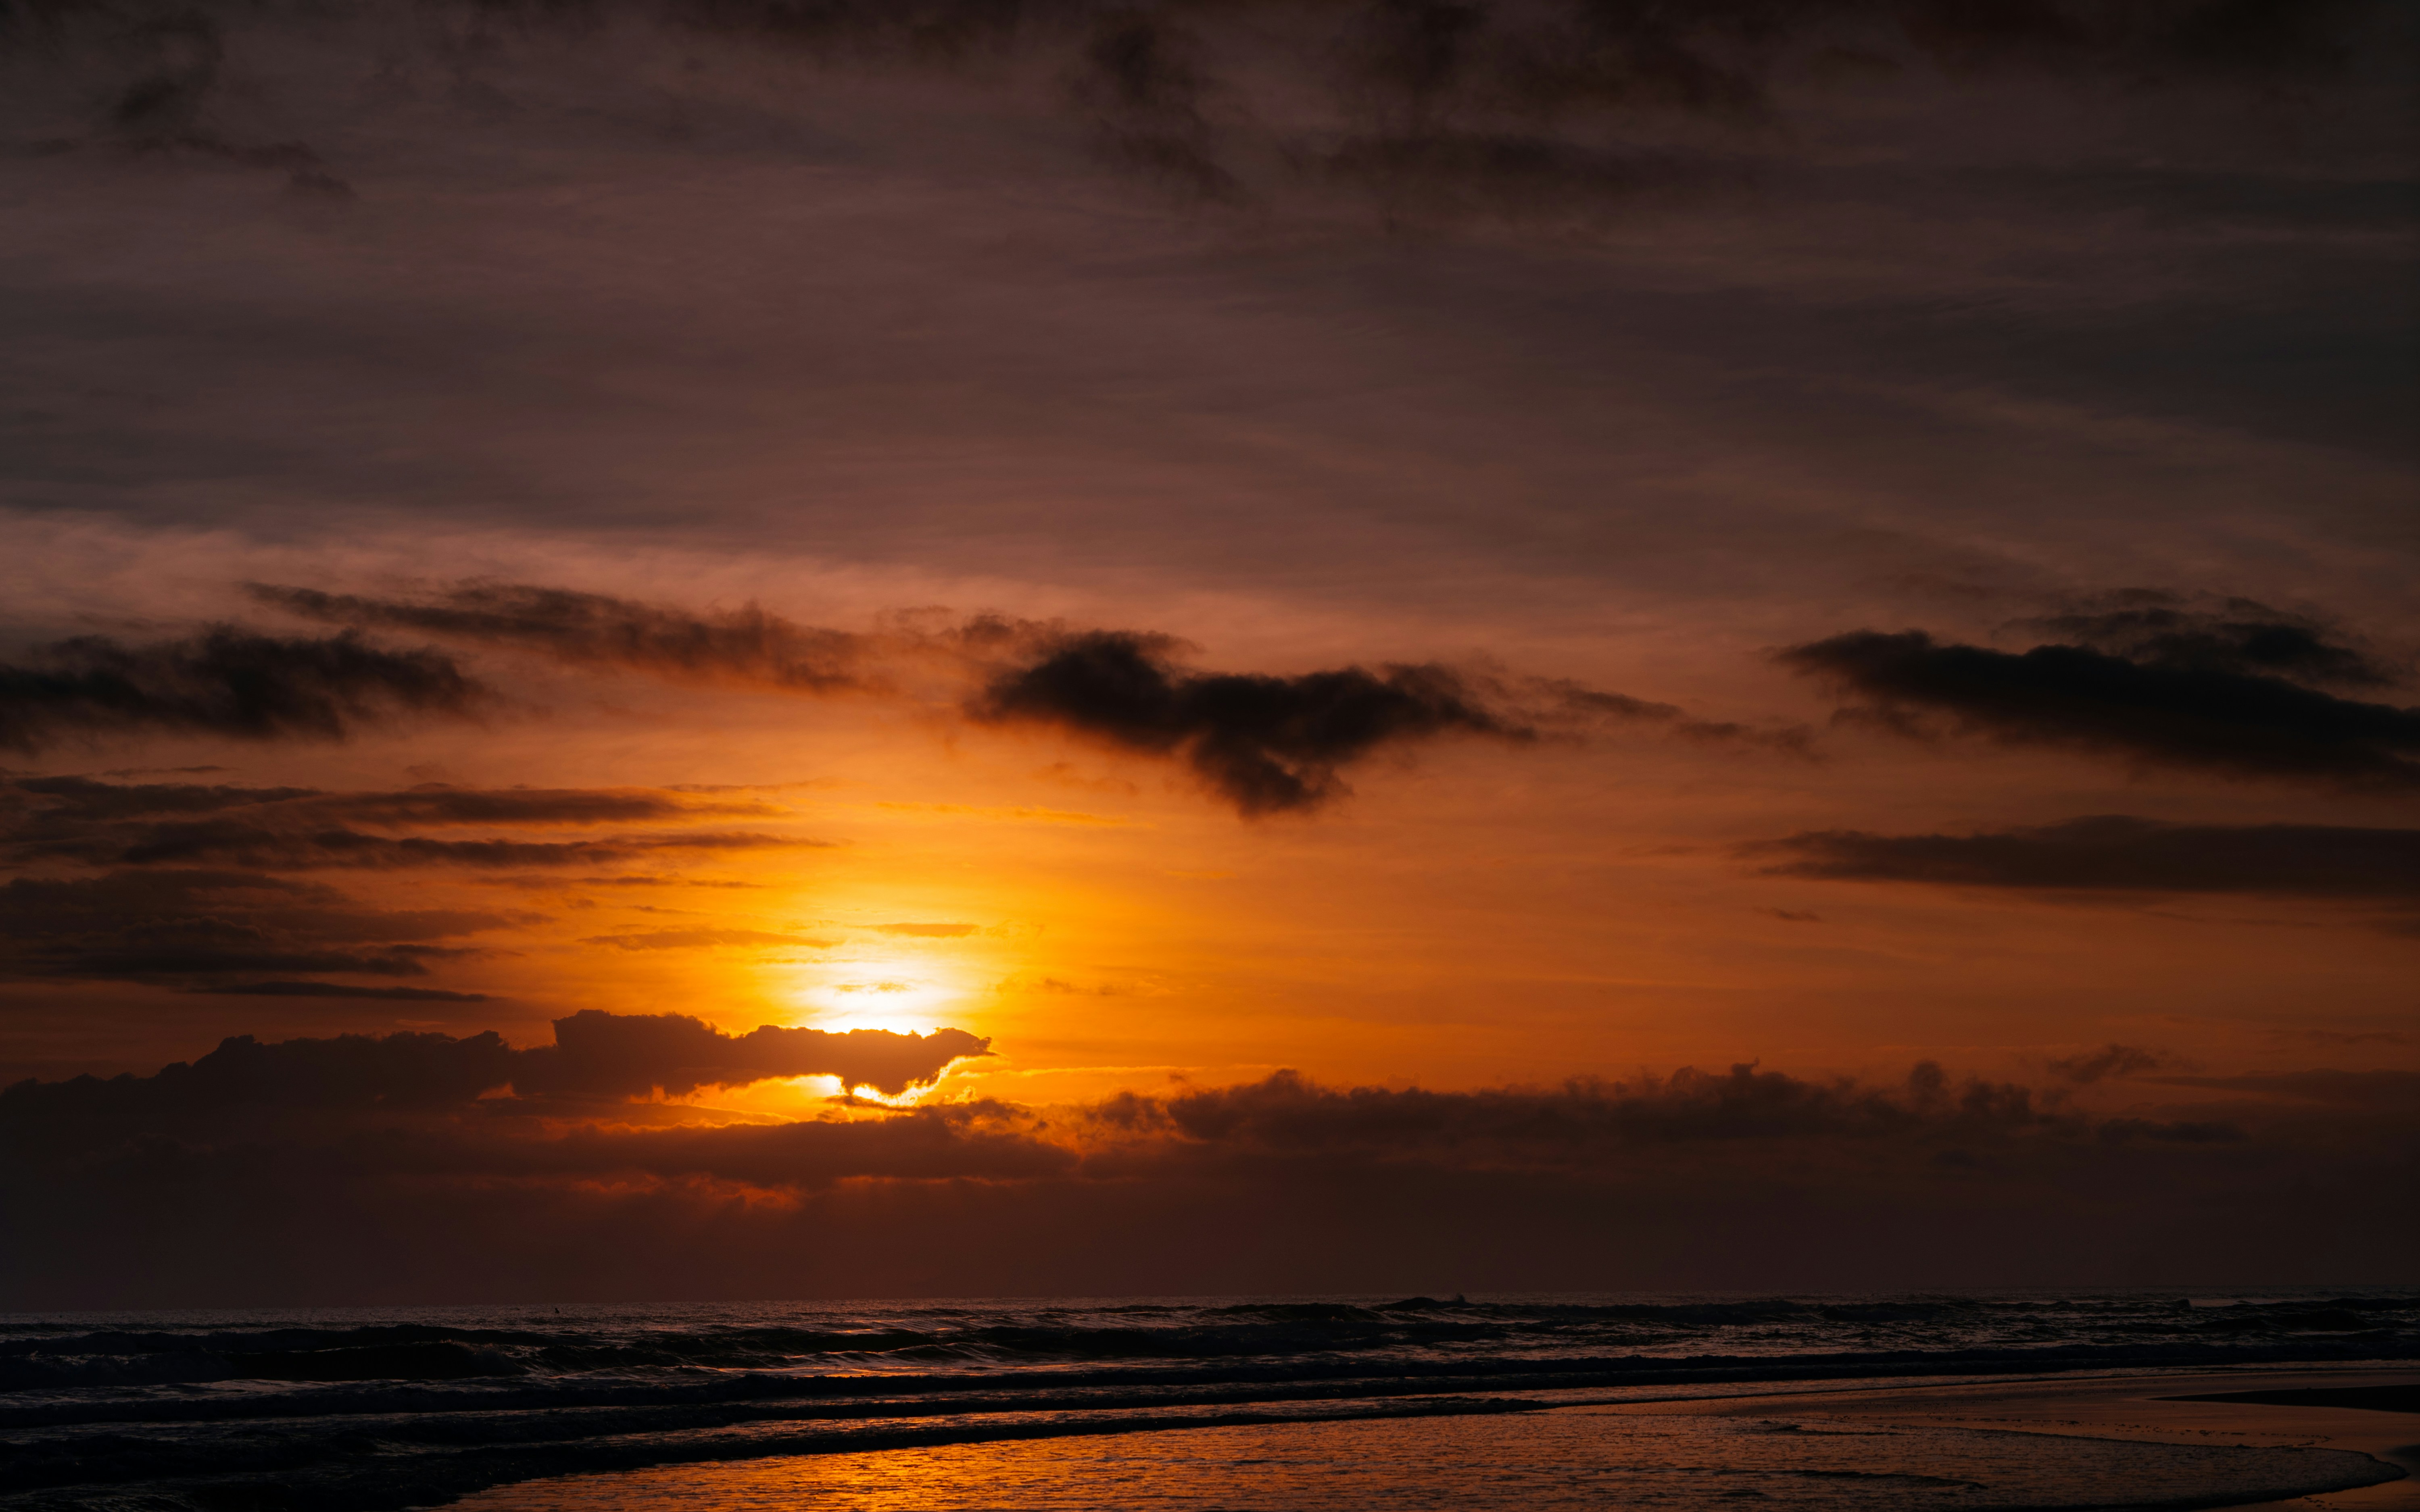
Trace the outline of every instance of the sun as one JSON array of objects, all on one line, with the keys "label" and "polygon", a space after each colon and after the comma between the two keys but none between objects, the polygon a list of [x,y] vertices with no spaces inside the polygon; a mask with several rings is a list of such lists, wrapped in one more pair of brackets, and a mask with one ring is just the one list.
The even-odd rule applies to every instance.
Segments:
[{"label": "sun", "polygon": [[790,995],[807,1011],[813,1027],[838,1032],[864,1028],[920,1034],[948,1025],[954,1010],[961,1009],[971,995],[971,986],[953,964],[930,960],[872,957],[820,963],[801,970]]}]

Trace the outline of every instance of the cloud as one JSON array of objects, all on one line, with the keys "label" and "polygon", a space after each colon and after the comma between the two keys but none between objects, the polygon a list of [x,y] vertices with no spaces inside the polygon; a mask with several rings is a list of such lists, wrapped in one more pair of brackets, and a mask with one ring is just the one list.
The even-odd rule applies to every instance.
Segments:
[{"label": "cloud", "polygon": [[732,947],[780,947],[822,949],[834,948],[839,941],[746,929],[705,928],[682,930],[668,930],[583,937],[582,944],[614,947],[626,950],[678,949]]},{"label": "cloud", "polygon": [[2317,1045],[2346,1046],[2364,1044],[2401,1045],[2412,1042],[2410,1036],[2391,1031],[2337,1031],[2311,1028],[2272,1029],[2264,1031],[2265,1037],[2275,1042],[2295,1042]]},{"label": "cloud", "polygon": [[824,694],[859,687],[865,639],[845,632],[800,625],[751,604],[731,611],[689,611],[589,593],[527,584],[472,582],[453,586],[418,600],[370,597],[257,583],[246,586],[256,600],[306,618],[343,625],[406,628],[472,643],[533,652],[572,664],[623,668],[685,680],[721,680]]},{"label": "cloud", "polygon": [[566,661],[686,680],[730,681],[807,694],[892,689],[880,675],[887,659],[914,658],[944,666],[977,682],[958,712],[981,724],[1049,724],[1139,754],[1182,760],[1209,790],[1247,815],[1311,810],[1347,793],[1342,769],[1375,753],[1454,732],[1518,742],[1614,723],[1652,722],[1685,739],[1760,745],[1804,753],[1807,733],[1694,719],[1678,707],[1547,678],[1512,678],[1430,663],[1358,666],[1298,674],[1198,672],[1180,665],[1187,643],[1164,632],[1090,629],[980,615],[937,628],[901,625],[876,636],[801,626],[757,608],[709,615],[563,589],[470,582],[410,601],[253,584],[255,597],[301,615],[347,625],[392,627],[546,653]]},{"label": "cloud", "polygon": [[2165,1053],[2112,1042],[2094,1052],[2049,1061],[2050,1071],[2077,1085],[2090,1085],[2110,1077],[2125,1078],[2175,1064],[2175,1058]]},{"label": "cloud", "polygon": [[769,1078],[826,1074],[838,1076],[847,1088],[867,1087],[894,1095],[934,1082],[953,1061],[988,1056],[990,1041],[947,1027],[918,1035],[863,1028],[841,1033],[764,1026],[745,1036],[727,1036],[695,1018],[678,1014],[619,1015],[590,1010],[555,1022],[556,1045],[524,1052],[513,1080],[517,1089],[545,1093],[645,1096],[654,1088],[677,1097],[706,1086],[735,1086]]},{"label": "cloud", "polygon": [[510,925],[507,917],[466,909],[380,910],[363,906],[331,888],[255,872],[202,869],[163,870],[82,877],[18,876],[0,886],[0,975],[27,979],[153,981],[173,985],[225,985],[219,979],[271,972],[357,974],[387,978],[427,976],[430,962],[461,957],[463,949],[433,943]]},{"label": "cloud", "polygon": [[1078,71],[1070,91],[1074,102],[1093,117],[1096,147],[1105,158],[1191,201],[1237,202],[1246,197],[1239,179],[1214,158],[1211,128],[1201,108],[1206,86],[1196,39],[1163,17],[1140,10],[1125,10],[1101,19],[1082,52]]},{"label": "cloud", "polygon": [[[486,995],[433,986],[390,987],[319,981],[326,974],[413,979],[475,952],[449,942],[460,935],[542,923],[535,916],[458,909],[381,910],[287,872],[442,870],[520,872],[754,853],[824,843],[752,831],[649,829],[615,833],[606,826],[772,811],[767,805],[640,789],[480,789],[429,784],[406,790],[354,792],[194,784],[114,784],[77,776],[0,778],[0,869],[25,872],[0,886],[0,975],[30,979],[130,980],[219,995],[482,1002]],[[798,936],[727,930],[611,937],[624,949],[732,943],[829,944]],[[585,875],[536,884],[552,887],[682,880]],[[537,841],[515,830],[607,829],[602,833]],[[463,837],[463,825],[504,832]],[[264,980],[270,973],[295,973],[300,980]],[[61,875],[62,863],[96,870]]]},{"label": "cloud", "polygon": [[765,816],[783,811],[766,803],[709,800],[642,789],[479,789],[430,784],[401,791],[336,793],[306,788],[184,784],[118,784],[67,776],[0,779],[0,851],[18,862],[68,859],[101,865],[216,864],[273,871],[334,866],[548,866],[615,861],[654,851],[756,849],[797,842],[752,833],[678,832],[545,842],[505,839],[446,840],[366,833],[347,826],[360,823],[389,828],[478,826],[504,828],[582,827],[707,817]]},{"label": "cloud", "polygon": [[2326,1069],[2223,1076],[2171,1076],[2159,1078],[2162,1084],[2201,1089],[2230,1091],[2296,1103],[2366,1108],[2408,1117],[2420,1116],[2420,1072],[2395,1070],[2350,1072]]},{"label": "cloud", "polygon": [[46,1242],[0,1248],[0,1280],[13,1296],[54,1301],[406,1298],[537,1284],[566,1298],[677,1287],[684,1295],[970,1293],[985,1283],[1039,1294],[1351,1289],[1410,1272],[1505,1290],[1623,1286],[1837,1287],[1883,1273],[1893,1286],[2009,1285],[2063,1257],[2118,1253],[2237,1276],[2322,1261],[2362,1272],[2407,1253],[2411,1224],[2376,1196],[2407,1185],[2420,1134],[2410,1081],[2309,1072],[2190,1088],[2195,1103],[2104,1119],[1925,1063],[1895,1082],[1803,1078],[1758,1068],[1465,1091],[1327,1087],[1296,1075],[1049,1109],[970,1100],[890,1113],[860,1105],[795,1123],[737,1120],[709,1107],[594,1100],[843,1065],[869,1040],[926,1075],[981,1040],[770,1030],[727,1037],[692,1019],[582,1014],[559,1023],[555,1046],[518,1051],[494,1035],[354,1036],[268,1045],[242,1039],[158,1076],[20,1084],[0,1093],[0,1201]]},{"label": "cloud", "polygon": [[2283,824],[2239,825],[2173,824],[2118,814],[1962,836],[1937,834],[1888,836],[1859,831],[1811,831],[1744,847],[1742,855],[1783,858],[1762,868],[1766,873],[1830,880],[1916,882],[1947,886],[2088,891],[2251,894],[2288,897],[2420,901],[2420,830]]},{"label": "cloud", "polygon": [[928,923],[904,922],[878,924],[871,927],[877,933],[899,936],[929,938],[950,938],[962,937],[978,933],[979,926],[967,923]]},{"label": "cloud", "polygon": [[819,846],[829,843],[752,832],[675,832],[566,841],[496,840],[436,840],[419,836],[389,837],[345,829],[289,832],[244,824],[215,823],[158,826],[115,854],[92,857],[117,865],[225,865],[269,871],[340,868],[379,870],[430,867],[487,869],[610,864],[655,855],[700,852],[722,853]]},{"label": "cloud", "polygon": [[1169,1132],[1196,1144],[1277,1155],[1355,1156],[1384,1161],[1442,1161],[1481,1166],[1587,1165],[1618,1149],[1730,1141],[1999,1136],[2056,1121],[2037,1108],[2027,1088],[1975,1079],[1953,1085],[1937,1065],[1924,1061],[1898,1087],[1811,1081],[1743,1064],[1718,1074],[1685,1068],[1668,1076],[1613,1082],[1578,1078],[1553,1091],[1520,1088],[1464,1092],[1323,1088],[1289,1071],[1258,1083],[1106,1103],[1096,1115],[1106,1123]]},{"label": "cloud", "polygon": [[1935,641],[1922,631],[1889,633],[1863,629],[1790,649],[1778,658],[1795,671],[1817,677],[1868,702],[1842,711],[1904,733],[1924,733],[1923,716],[1941,716],[1957,728],[2009,743],[2065,746],[2115,756],[2141,764],[2212,771],[2238,778],[2405,789],[2420,780],[2420,710],[2339,698],[2271,672],[2242,671],[2247,652],[2176,657],[2156,640],[2133,645],[2134,658],[2077,644],[2043,644],[2021,654]]},{"label": "cloud", "polygon": [[952,1028],[913,1035],[866,1029],[839,1033],[765,1026],[744,1036],[727,1035],[686,1014],[622,1015],[589,1010],[555,1021],[553,1044],[516,1050],[492,1030],[459,1038],[435,1032],[260,1041],[234,1036],[194,1062],[170,1065],[153,1076],[20,1083],[0,1093],[0,1132],[25,1138],[49,1128],[58,1136],[109,1140],[163,1128],[200,1132],[221,1117],[302,1109],[338,1114],[465,1111],[508,1085],[522,1098],[611,1099],[689,1094],[704,1088],[807,1075],[833,1075],[848,1086],[896,1094],[932,1082],[957,1059],[986,1056],[990,1041]]},{"label": "cloud", "polygon": [[381,1001],[476,1003],[489,1001],[489,995],[440,989],[407,987],[375,987],[305,980],[273,980],[189,988],[190,992],[205,995],[281,997],[340,998]]},{"label": "cloud", "polygon": [[[1682,1163],[1776,1148],[1908,1150],[2070,1146],[2101,1138],[2105,1120],[2040,1103],[2024,1086],[1951,1075],[1925,1061],[1897,1082],[1803,1078],[1749,1065],[1610,1081],[1583,1077],[1551,1088],[1512,1087],[1462,1091],[1326,1087],[1286,1070],[1249,1084],[1117,1096],[1078,1107],[1034,1109],[985,1101],[925,1107],[944,1120],[1012,1130],[1057,1148],[1047,1165],[1111,1182],[1214,1167],[1241,1174],[1282,1161],[1334,1166],[1587,1172],[1646,1163]],[[955,1060],[988,1055],[990,1041],[950,1028],[924,1034],[766,1027],[732,1036],[687,1014],[623,1015],[590,1010],[554,1021],[554,1044],[515,1050],[495,1034],[406,1033],[262,1042],[231,1037],[210,1054],[150,1076],[22,1083],[7,1090],[0,1124],[23,1133],[52,1123],[105,1137],[172,1128],[201,1134],[221,1117],[298,1109],[365,1115],[400,1112],[509,1113],[532,1100],[642,1099],[783,1077],[824,1075],[893,1093],[931,1084]],[[2402,1107],[2412,1074],[2310,1072],[2272,1078],[2165,1078],[2165,1083],[2358,1108]],[[2151,1069],[2164,1059],[2118,1045],[2059,1069],[2071,1082]],[[718,1141],[706,1125],[692,1142],[698,1173],[781,1184],[782,1173],[708,1159]],[[548,1118],[625,1126],[611,1105],[581,1110],[544,1103]],[[603,1170],[594,1135],[582,1151],[548,1162],[557,1170]],[[520,1133],[502,1130],[499,1170],[529,1159]],[[2134,1117],[2127,1138],[2159,1138],[2166,1125]],[[967,1178],[985,1170],[939,1168],[925,1174]],[[485,1124],[448,1137],[477,1140]]]},{"label": "cloud", "polygon": [[1185,642],[1156,631],[1072,630],[1063,626],[976,620],[959,633],[972,656],[991,654],[993,664],[964,710],[979,723],[1052,726],[1135,754],[1181,760],[1204,787],[1247,816],[1311,811],[1350,793],[1342,769],[1382,751],[1459,733],[1520,744],[1612,724],[1658,724],[1683,738],[1804,749],[1803,733],[1691,719],[1679,708],[1558,679],[1507,677],[1430,663],[1358,666],[1296,674],[1197,672],[1181,665]]},{"label": "cloud", "polygon": [[2285,677],[2303,682],[2374,687],[2390,687],[2402,680],[2399,671],[2364,649],[2329,639],[2335,632],[2320,621],[2278,610],[2250,599],[2229,597],[2210,608],[2195,607],[2173,594],[2154,590],[2133,590],[2118,596],[2118,606],[2022,620],[2015,625],[2153,666]]},{"label": "cloud", "polygon": [[222,625],[192,638],[131,644],[96,635],[36,646],[16,662],[0,663],[0,747],[33,752],[70,738],[158,733],[215,735],[248,740],[341,740],[363,727],[387,723],[404,716],[469,718],[487,699],[487,690],[450,658],[432,649],[396,651],[375,647],[350,632],[320,640],[276,638]]},{"label": "cloud", "polygon": [[318,789],[289,787],[266,788],[218,784],[135,784],[70,775],[21,777],[0,781],[0,794],[15,801],[8,806],[39,811],[57,822],[92,822],[166,813],[190,814],[322,796]]},{"label": "cloud", "polygon": [[984,722],[1051,724],[1139,753],[1177,756],[1208,787],[1248,816],[1314,809],[1345,792],[1339,768],[1379,748],[1456,732],[1516,740],[1534,739],[1535,732],[1487,708],[1482,694],[1451,671],[1433,664],[1391,666],[1375,672],[1357,667],[1290,676],[1196,673],[1176,667],[1172,639],[1145,633],[1093,631],[1053,636],[1037,658],[998,672],[969,705],[970,716]]}]

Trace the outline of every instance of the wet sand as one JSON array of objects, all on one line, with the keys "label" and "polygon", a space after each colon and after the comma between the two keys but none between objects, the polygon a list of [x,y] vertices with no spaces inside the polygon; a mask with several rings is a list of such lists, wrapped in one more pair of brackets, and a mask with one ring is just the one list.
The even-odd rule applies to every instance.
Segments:
[{"label": "wet sand", "polygon": [[1575,1407],[1570,1412],[1647,1415],[1767,1416],[1783,1410],[1792,1417],[2193,1444],[2326,1448],[2357,1451],[2405,1470],[2409,1478],[2358,1489],[2251,1504],[2349,1512],[2410,1512],[2420,1507],[2420,1370],[2350,1370],[2169,1372],[1922,1387],[1869,1387],[1831,1392],[1792,1392],[1737,1397]]}]

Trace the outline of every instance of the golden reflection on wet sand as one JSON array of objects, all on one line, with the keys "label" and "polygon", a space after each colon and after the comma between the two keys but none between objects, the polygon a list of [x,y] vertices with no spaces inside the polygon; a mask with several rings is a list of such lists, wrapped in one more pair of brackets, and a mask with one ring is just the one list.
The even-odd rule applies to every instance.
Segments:
[{"label": "golden reflection on wet sand", "polygon": [[[505,1487],[462,1503],[466,1512],[759,1512],[826,1507],[881,1512],[970,1512],[978,1508],[1354,1509],[1715,1508],[1755,1502],[1788,1507],[1899,1509],[2243,1504],[2373,1483],[2392,1469],[2349,1449],[2282,1444],[2273,1412],[2246,1419],[2256,1432],[2102,1433],[2156,1393],[2208,1388],[2142,1380],[2077,1392],[2044,1382],[2022,1399],[1941,1399],[1900,1391],[1588,1408],[1504,1415],[1258,1425],[1036,1439],[680,1466]],[[2359,1503],[2365,1512],[2398,1504],[2383,1484]]]}]

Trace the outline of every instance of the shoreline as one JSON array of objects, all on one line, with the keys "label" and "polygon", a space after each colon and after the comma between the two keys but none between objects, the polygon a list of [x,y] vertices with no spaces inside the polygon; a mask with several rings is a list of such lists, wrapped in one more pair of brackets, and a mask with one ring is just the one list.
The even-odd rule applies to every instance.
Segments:
[{"label": "shoreline", "polygon": [[2325,1448],[2359,1452],[2404,1473],[2404,1478],[2364,1488],[2234,1505],[2242,1512],[2259,1508],[2325,1508],[2351,1512],[2412,1512],[2420,1507],[2420,1412],[2325,1403],[2242,1400],[2241,1395],[2420,1385],[2420,1369],[2382,1366],[2374,1368],[2189,1370],[2086,1379],[2032,1379],[1911,1386],[1895,1384],[1731,1396],[1588,1404],[1551,1409],[1562,1412],[1621,1415],[1763,1416],[1778,1412],[1874,1425],[1891,1424],[2179,1444]]}]

